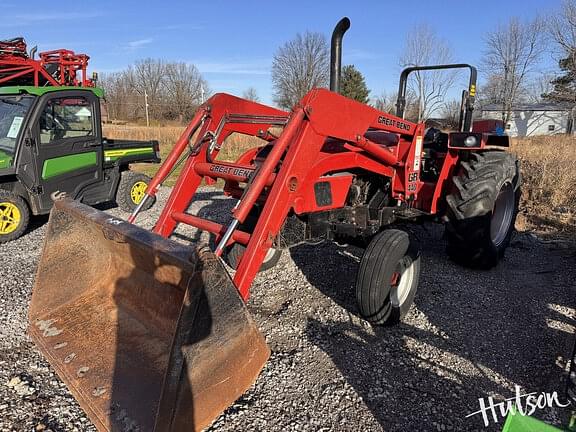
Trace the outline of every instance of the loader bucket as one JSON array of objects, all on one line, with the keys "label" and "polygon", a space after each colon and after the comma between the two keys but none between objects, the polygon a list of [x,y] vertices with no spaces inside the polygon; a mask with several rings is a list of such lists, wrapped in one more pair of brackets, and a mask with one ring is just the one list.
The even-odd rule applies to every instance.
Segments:
[{"label": "loader bucket", "polygon": [[64,198],[56,202],[51,214],[44,246],[38,269],[29,311],[31,337],[100,431],[196,431],[204,428],[253,384],[269,355],[268,348],[224,268],[217,258],[208,249],[186,247],[74,201]]}]

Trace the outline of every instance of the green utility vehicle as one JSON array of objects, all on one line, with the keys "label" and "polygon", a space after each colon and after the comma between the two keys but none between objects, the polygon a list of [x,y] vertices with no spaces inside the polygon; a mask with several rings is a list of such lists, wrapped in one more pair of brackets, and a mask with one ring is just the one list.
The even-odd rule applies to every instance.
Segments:
[{"label": "green utility vehicle", "polygon": [[146,175],[130,171],[130,164],[138,162],[160,163],[158,141],[131,141],[106,139],[102,135],[100,103],[103,91],[96,87],[24,86],[0,87],[0,243],[14,240],[23,234],[27,228],[31,215],[49,214],[55,194],[65,193],[69,196],[90,205],[114,201],[125,211],[131,211],[140,203],[150,179]]}]

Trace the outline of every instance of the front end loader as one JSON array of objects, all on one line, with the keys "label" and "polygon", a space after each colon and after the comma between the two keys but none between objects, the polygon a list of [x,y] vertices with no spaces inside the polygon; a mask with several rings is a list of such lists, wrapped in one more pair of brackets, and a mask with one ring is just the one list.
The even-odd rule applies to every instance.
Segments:
[{"label": "front end loader", "polygon": [[166,239],[68,198],[56,201],[52,211],[29,311],[31,336],[99,430],[110,431],[196,431],[207,425],[251,385],[269,356],[268,348],[222,264],[210,251],[202,247],[189,247]]},{"label": "front end loader", "polygon": [[[374,325],[399,322],[412,306],[420,273],[419,250],[413,238],[394,223],[419,219],[446,220],[449,253],[468,265],[487,268],[497,264],[510,240],[517,210],[520,183],[516,158],[504,151],[506,137],[494,136],[472,128],[476,70],[468,65],[423,66],[406,70],[401,77],[397,115],[386,113],[338,94],[342,37],[351,24],[346,17],[336,27],[332,36],[331,89],[312,89],[290,113],[225,94],[216,94],[201,106],[148,187],[145,196],[126,223],[66,198],[57,200],[50,221],[30,307],[30,335],[100,430],[184,431],[201,430],[251,385],[268,357],[268,349],[244,305],[256,274],[277,260],[277,252],[300,243],[326,240],[354,242],[367,247],[359,266],[356,288],[359,314]],[[449,135],[403,118],[408,75],[415,70],[463,67],[470,70],[470,84],[463,94],[460,130]],[[222,178],[226,194],[237,201],[226,225],[187,212],[203,180],[211,183]],[[151,233],[132,224],[146,201],[154,199],[161,183],[182,163],[181,173]],[[220,161],[217,154],[234,133],[260,138],[263,144],[246,152],[234,163]],[[216,247],[184,245],[168,239],[180,223],[212,233]],[[230,279],[220,258],[237,270]]]}]

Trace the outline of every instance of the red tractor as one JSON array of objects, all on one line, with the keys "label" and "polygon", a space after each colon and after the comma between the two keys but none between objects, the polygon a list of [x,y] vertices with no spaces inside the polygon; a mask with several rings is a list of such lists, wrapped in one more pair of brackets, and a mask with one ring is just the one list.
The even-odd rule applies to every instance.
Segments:
[{"label": "red tractor", "polygon": [[[399,320],[409,309],[417,288],[420,269],[418,249],[405,232],[394,228],[394,222],[420,219],[445,220],[449,255],[460,264],[486,269],[497,264],[509,243],[518,209],[520,190],[519,164],[515,156],[502,150],[509,145],[508,137],[474,131],[472,123],[477,73],[475,67],[465,64],[413,67],[403,70],[400,80],[396,117],[339,95],[341,41],[351,22],[346,17],[335,28],[332,39],[331,77],[330,90],[314,89],[289,113],[224,94],[216,94],[201,107],[148,188],[150,199],[183,154],[186,159],[184,168],[154,229],[160,236],[169,237],[180,222],[217,234],[218,243],[214,253],[224,256],[236,271],[234,283],[245,300],[257,271],[272,266],[283,249],[304,242],[316,242],[320,239],[353,242],[367,246],[361,262],[356,288],[359,310],[363,317],[376,324]],[[404,119],[408,77],[413,71],[465,68],[470,71],[469,87],[463,94],[459,131],[447,134]],[[224,193],[238,200],[231,222],[227,228],[186,213],[202,180],[212,181],[219,178],[225,180]],[[219,162],[217,156],[225,141],[233,132],[262,138],[264,144],[247,152],[234,163]],[[275,127],[284,128],[278,137],[271,130]],[[190,138],[199,130],[198,139],[192,143]],[[131,217],[132,222],[138,213],[138,208]]]},{"label": "red tractor", "polygon": [[[472,119],[476,89],[476,69],[464,64],[407,68],[401,75],[396,116],[339,95],[341,40],[350,23],[347,17],[339,22],[332,36],[331,89],[312,89],[290,113],[225,94],[216,94],[201,106],[147,189],[146,194],[128,221],[132,222],[177,165],[184,165],[152,233],[66,198],[55,201],[30,306],[31,335],[100,430],[122,430],[128,424],[144,430],[167,431],[201,430],[252,384],[269,355],[266,345],[244,305],[257,272],[274,264],[283,249],[306,241],[337,240],[367,245],[359,267],[356,289],[360,315],[374,324],[396,323],[408,312],[416,292],[420,270],[418,246],[394,223],[426,219],[445,222],[449,256],[460,263],[484,269],[496,265],[511,240],[520,194],[519,164],[515,156],[505,151],[509,138],[474,130]],[[459,132],[444,133],[404,119],[408,76],[412,71],[466,67],[470,72],[469,88],[463,93]],[[225,193],[237,201],[227,226],[186,212],[203,180],[210,182],[223,178]],[[246,152],[234,164],[217,159],[220,151],[233,132],[260,138],[263,144]],[[190,247],[168,239],[180,223],[215,234],[216,249]],[[236,271],[231,280],[217,256],[225,258]]]}]

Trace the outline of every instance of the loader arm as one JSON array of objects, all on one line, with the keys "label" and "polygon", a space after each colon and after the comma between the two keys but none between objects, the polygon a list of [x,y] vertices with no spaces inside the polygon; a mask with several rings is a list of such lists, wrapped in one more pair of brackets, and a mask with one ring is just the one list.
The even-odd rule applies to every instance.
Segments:
[{"label": "loader arm", "polygon": [[[202,106],[151,183],[147,194],[152,196],[180,158],[185,157],[184,166],[153,231],[168,238],[180,222],[213,233],[216,237],[215,255],[220,256],[226,247],[237,241],[247,247],[235,274],[234,283],[243,299],[248,299],[250,285],[290,211],[298,213],[320,211],[343,206],[352,179],[352,175],[324,176],[334,171],[359,168],[392,177],[393,197],[404,200],[415,200],[422,185],[419,179],[419,163],[424,126],[404,120],[324,89],[315,89],[308,94],[290,114],[266,106],[227,95],[217,94]],[[245,184],[241,198],[233,210],[231,221],[227,227],[186,213],[203,178],[214,180],[218,178]],[[274,126],[284,127],[281,136],[271,142],[271,150],[261,165],[221,162],[217,160],[218,153],[226,138],[233,132],[264,138],[267,130]],[[238,230],[257,202],[265,203],[253,232],[249,233]],[[315,198],[314,185],[323,183],[330,189],[331,204],[319,204]],[[370,135],[379,132],[390,134],[396,141],[396,145],[386,146],[373,141]],[[339,143],[336,150],[326,147],[329,140]],[[193,133],[197,133],[193,144],[189,144]],[[130,221],[134,220],[138,212],[134,211]]]}]

